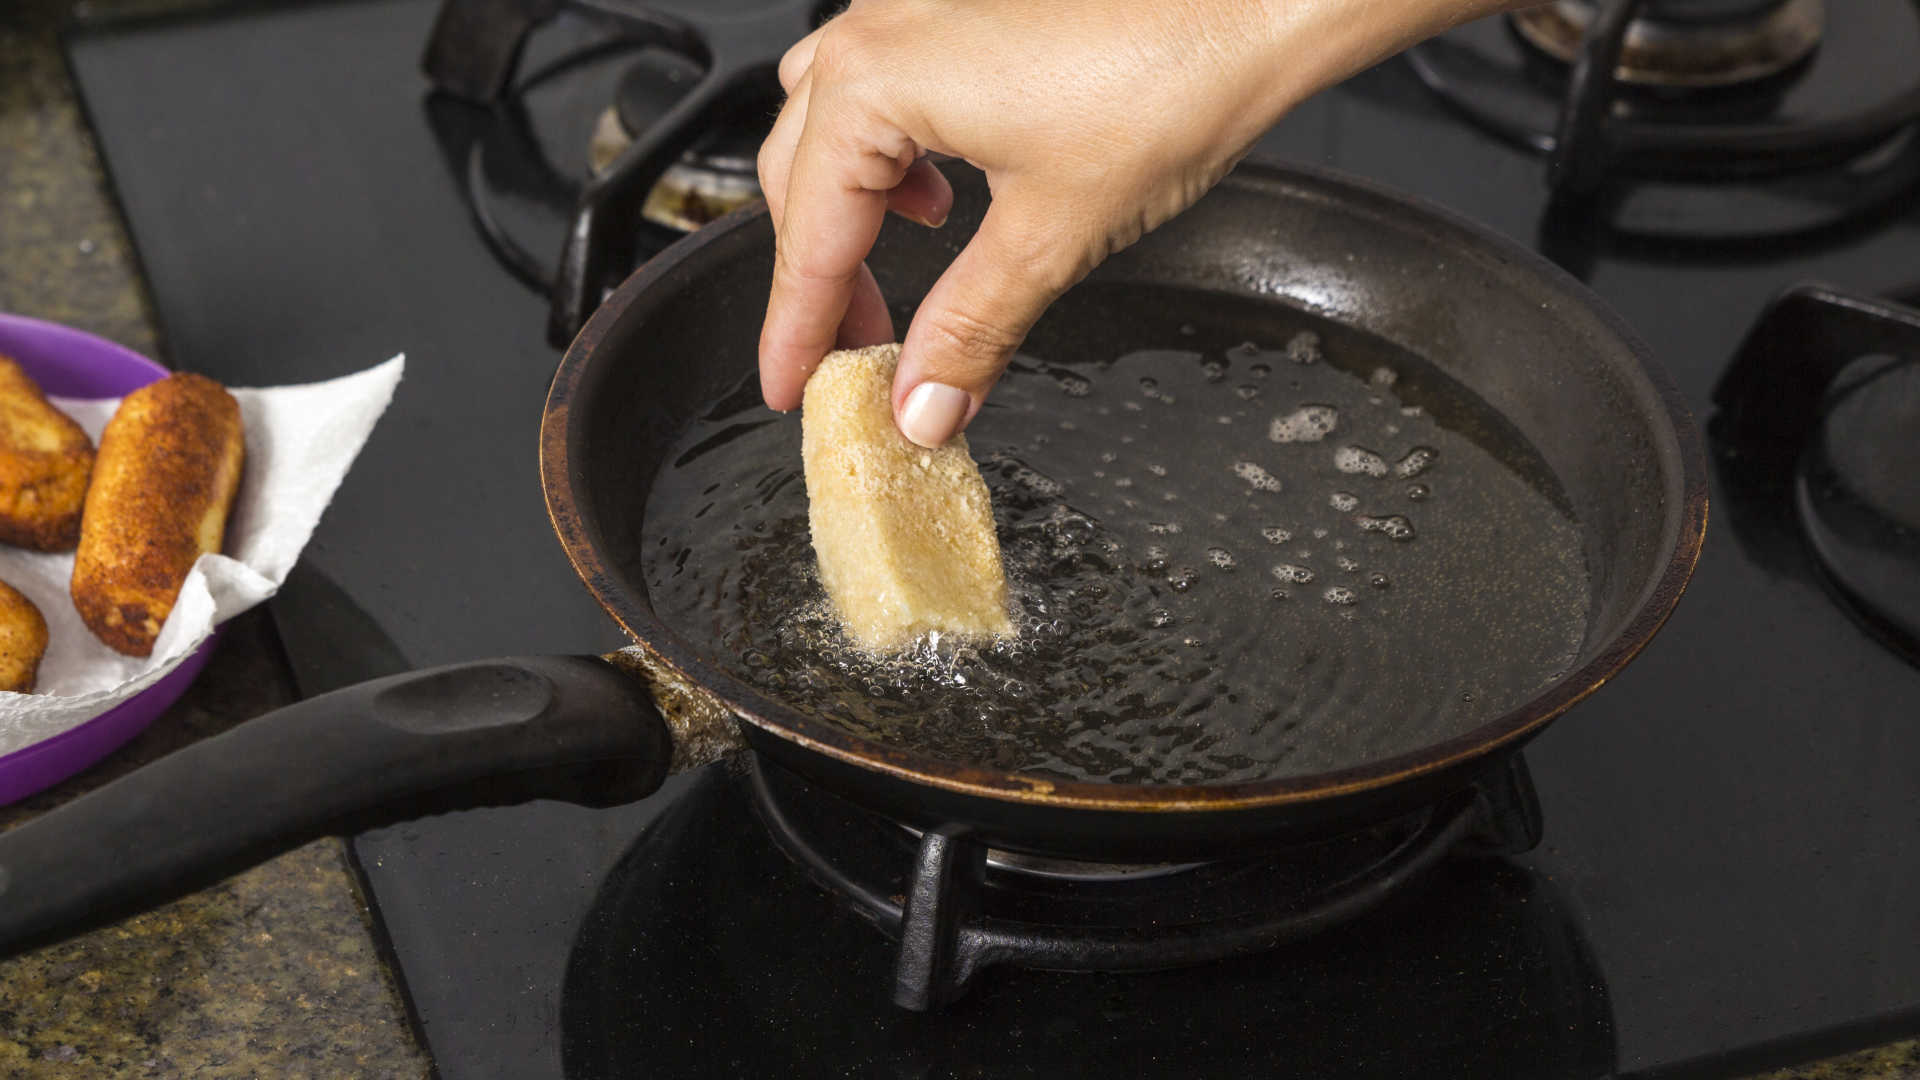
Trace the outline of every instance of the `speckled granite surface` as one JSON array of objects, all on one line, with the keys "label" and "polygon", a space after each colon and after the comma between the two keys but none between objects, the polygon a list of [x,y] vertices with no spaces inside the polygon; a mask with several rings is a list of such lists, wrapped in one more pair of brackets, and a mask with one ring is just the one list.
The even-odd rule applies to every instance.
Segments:
[{"label": "speckled granite surface", "polygon": [[[389,976],[376,952],[340,840],[318,841],[218,885],[144,915],[0,963],[0,1074],[10,1078],[139,1076],[252,1077],[411,1077],[427,1073]],[[12,826],[167,752],[290,700],[290,685],[265,610],[257,609],[231,623],[222,648],[187,695],[154,726],[95,770],[16,806],[0,809],[0,826]]]},{"label": "speckled granite surface", "polygon": [[[429,1073],[370,932],[341,843],[324,839],[158,910],[0,964],[0,1074],[9,1077],[417,1077]],[[73,0],[0,0],[0,309],[71,324],[165,358],[136,265],[66,76],[54,33]],[[180,704],[100,768],[16,807],[0,808],[0,828],[9,827],[180,746],[288,701],[290,686],[265,612],[255,611],[233,623],[221,650]],[[1910,1041],[1825,1062],[1766,1074],[1753,1080],[1887,1080],[1920,1077],[1920,1041]],[[172,10],[209,6],[217,0],[95,0],[94,11]]]}]

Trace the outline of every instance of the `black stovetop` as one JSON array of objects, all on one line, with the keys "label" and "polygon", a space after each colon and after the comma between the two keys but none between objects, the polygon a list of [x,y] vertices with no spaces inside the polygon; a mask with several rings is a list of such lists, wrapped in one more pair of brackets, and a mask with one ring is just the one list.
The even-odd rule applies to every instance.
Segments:
[{"label": "black stovetop", "polygon": [[[550,803],[433,818],[357,837],[353,847],[416,1017],[443,1076],[576,1077],[774,1070],[877,1075],[1272,1072],[1282,1064],[1304,1075],[1734,1075],[1920,1031],[1920,672],[1863,633],[1832,601],[1776,512],[1740,502],[1767,490],[1718,453],[1708,543],[1692,586],[1667,628],[1637,662],[1542,736],[1527,753],[1545,811],[1546,843],[1519,860],[1454,862],[1361,921],[1253,960],[1152,976],[1071,976],[996,971],[950,1013],[907,1015],[887,1004],[885,940],[823,895],[770,845],[733,773],[708,769],[639,804],[598,812]],[[290,382],[338,374],[406,350],[408,378],[274,609],[306,692],[413,665],[516,652],[597,652],[623,644],[570,572],[544,518],[534,456],[542,398],[558,355],[543,340],[545,302],[499,268],[470,224],[416,67],[434,5],[403,0],[241,8],[197,18],[99,28],[75,37],[71,58],[153,289],[172,362],[237,383]],[[1641,331],[1707,422],[1714,381],[1770,295],[1810,277],[1873,294],[1920,279],[1920,205],[1881,211],[1868,223],[1722,247],[1543,224],[1542,161],[1463,124],[1395,60],[1305,104],[1261,143],[1260,152],[1354,171],[1445,204],[1529,244],[1550,246]],[[1639,219],[1672,224],[1713,193],[1678,192],[1639,206]]]}]

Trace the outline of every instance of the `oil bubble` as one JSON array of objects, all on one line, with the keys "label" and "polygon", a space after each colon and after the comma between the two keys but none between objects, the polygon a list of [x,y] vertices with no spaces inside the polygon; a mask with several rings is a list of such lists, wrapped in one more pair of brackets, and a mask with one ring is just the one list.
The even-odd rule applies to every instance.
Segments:
[{"label": "oil bubble", "polygon": [[1188,590],[1198,578],[1198,572],[1190,567],[1178,567],[1167,578],[1169,586],[1176,592],[1183,592]]},{"label": "oil bubble", "polygon": [[1202,371],[1207,382],[1218,382],[1223,380],[1228,372],[1225,364],[1216,360],[1208,360],[1202,364]]},{"label": "oil bubble", "polygon": [[1244,400],[1250,400],[1258,396],[1259,390],[1259,386],[1252,384],[1239,384],[1234,389],[1235,394]]},{"label": "oil bubble", "polygon": [[1262,527],[1261,534],[1268,543],[1278,545],[1283,544],[1292,538],[1291,532],[1284,528],[1277,526]]},{"label": "oil bubble", "polygon": [[1379,572],[1374,572],[1368,576],[1368,581],[1371,586],[1377,589],[1386,589],[1390,587],[1390,580],[1386,574]]},{"label": "oil bubble", "polygon": [[1179,534],[1182,530],[1180,522],[1150,522],[1146,525],[1148,532],[1159,535]]},{"label": "oil bubble", "polygon": [[1055,372],[1054,377],[1057,384],[1064,393],[1071,397],[1086,397],[1091,391],[1091,383],[1083,377],[1067,372]]},{"label": "oil bubble", "polygon": [[1407,498],[1414,501],[1421,501],[1427,499],[1431,493],[1430,487],[1423,483],[1409,484],[1406,490]]},{"label": "oil bubble", "polygon": [[1360,564],[1351,558],[1346,556],[1340,556],[1336,558],[1336,564],[1341,571],[1351,573],[1360,569]]},{"label": "oil bubble", "polygon": [[1394,466],[1394,471],[1400,478],[1411,478],[1419,475],[1427,470],[1438,456],[1438,451],[1428,446],[1415,446]]},{"label": "oil bubble", "polygon": [[1329,498],[1329,505],[1335,510],[1343,513],[1352,511],[1358,507],[1359,501],[1355,495],[1342,491],[1335,491]]},{"label": "oil bubble", "polygon": [[1236,562],[1230,551],[1222,547],[1209,547],[1207,553],[1209,560],[1217,567],[1224,570],[1231,570],[1236,568]]},{"label": "oil bubble", "polygon": [[1287,343],[1286,352],[1289,359],[1296,364],[1312,364],[1322,359],[1321,340],[1318,334],[1312,331],[1302,331],[1291,338]]},{"label": "oil bubble", "polygon": [[1038,494],[1051,496],[1061,494],[1063,487],[1060,482],[1030,467],[1016,461],[1009,463],[1003,470],[1003,475],[1023,487]]},{"label": "oil bubble", "polygon": [[1387,388],[1393,386],[1398,380],[1398,373],[1388,367],[1383,366],[1375,368],[1370,374],[1369,381],[1370,385],[1381,388]]},{"label": "oil bubble", "polygon": [[1280,564],[1273,567],[1271,572],[1274,577],[1281,581],[1296,584],[1307,584],[1313,581],[1314,576],[1312,571],[1308,568],[1293,564]]},{"label": "oil bubble", "polygon": [[1151,628],[1163,628],[1173,623],[1176,619],[1171,612],[1163,608],[1154,610],[1149,613],[1147,621]]},{"label": "oil bubble", "polygon": [[1231,358],[1249,358],[1259,355],[1262,350],[1259,345],[1251,341],[1243,341],[1242,343],[1227,350],[1227,355]]},{"label": "oil bubble", "polygon": [[1271,599],[1276,600],[1283,601],[1288,599],[1290,594],[1287,590],[1277,587],[1270,590],[1269,595]]},{"label": "oil bubble", "polygon": [[1280,492],[1281,482],[1256,463],[1244,461],[1237,461],[1232,464],[1234,474],[1247,482],[1256,490],[1272,492]]},{"label": "oil bubble", "polygon": [[1357,594],[1350,588],[1343,586],[1333,586],[1326,589],[1323,594],[1323,598],[1329,603],[1342,606],[1350,606],[1356,604],[1358,600]]},{"label": "oil bubble", "polygon": [[1146,467],[1150,473],[1157,477],[1163,477],[1167,475],[1167,470],[1164,465],[1156,464],[1150,464]]},{"label": "oil bubble", "polygon": [[1386,476],[1389,468],[1385,459],[1379,454],[1366,448],[1354,445],[1340,447],[1335,451],[1333,460],[1336,470],[1351,475],[1361,475],[1378,478]]},{"label": "oil bubble", "polygon": [[1270,425],[1268,435],[1270,441],[1279,443],[1319,442],[1336,428],[1338,421],[1338,410],[1332,406],[1308,404],[1287,415],[1273,419]]},{"label": "oil bubble", "polygon": [[1410,521],[1402,515],[1391,515],[1383,517],[1363,516],[1356,519],[1356,523],[1364,531],[1381,533],[1391,540],[1398,541],[1407,541],[1415,538],[1415,531]]},{"label": "oil bubble", "polygon": [[1249,371],[1254,377],[1264,379],[1271,373],[1271,366],[1266,363],[1262,362],[1253,364],[1249,367]]}]

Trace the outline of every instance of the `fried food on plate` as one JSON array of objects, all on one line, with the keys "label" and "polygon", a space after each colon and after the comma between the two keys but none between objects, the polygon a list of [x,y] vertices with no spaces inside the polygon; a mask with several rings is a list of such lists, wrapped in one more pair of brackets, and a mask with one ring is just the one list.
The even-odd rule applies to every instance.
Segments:
[{"label": "fried food on plate", "polygon": [[80,426],[49,403],[37,383],[12,359],[0,355],[0,542],[43,551],[70,551],[78,540],[83,503],[94,458],[94,445]]},{"label": "fried food on plate", "polygon": [[38,666],[45,652],[49,640],[48,629],[41,612],[28,598],[6,583],[0,581],[0,691],[30,692],[34,685]]},{"label": "fried food on plate", "polygon": [[128,394],[103,432],[87,498],[71,585],[71,597],[84,622],[101,641],[125,655],[148,656],[191,568],[201,553],[219,552],[241,474],[245,450],[239,405],[219,383],[199,375],[178,373]]}]

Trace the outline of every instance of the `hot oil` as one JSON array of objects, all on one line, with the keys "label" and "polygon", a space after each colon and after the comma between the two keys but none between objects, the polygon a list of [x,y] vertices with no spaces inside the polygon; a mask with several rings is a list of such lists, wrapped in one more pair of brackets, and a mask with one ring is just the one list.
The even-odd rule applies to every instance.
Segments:
[{"label": "hot oil", "polygon": [[[1167,783],[1226,782],[1327,770],[1417,748],[1469,729],[1527,698],[1570,665],[1582,641],[1590,595],[1577,528],[1539,455],[1493,410],[1427,363],[1386,343],[1291,312],[1278,327],[1270,306],[1208,298],[1233,327],[1263,323],[1261,340],[1220,347],[1220,331],[1177,325],[1160,336],[1168,348],[1092,357],[1037,333],[968,432],[991,493],[1021,629],[1017,640],[987,645],[925,640],[908,656],[874,660],[846,644],[812,570],[797,418],[771,419],[758,407],[717,411],[685,434],[679,459],[659,477],[649,503],[647,579],[657,610],[739,675],[789,704],[866,736],[958,762],[1078,779]],[[1165,291],[1108,286],[1092,301],[1121,311],[1168,308]]]}]

